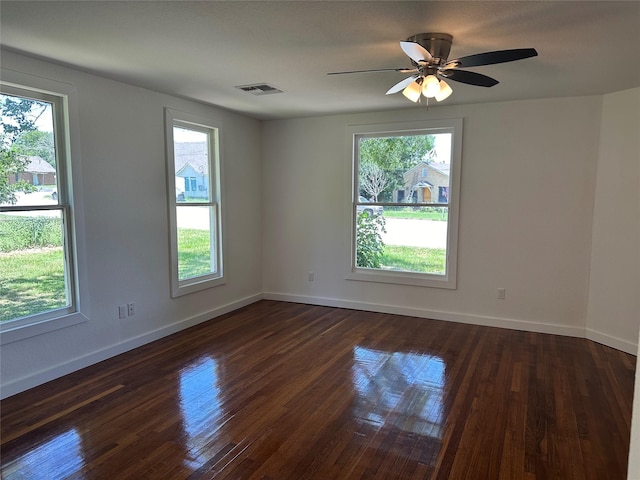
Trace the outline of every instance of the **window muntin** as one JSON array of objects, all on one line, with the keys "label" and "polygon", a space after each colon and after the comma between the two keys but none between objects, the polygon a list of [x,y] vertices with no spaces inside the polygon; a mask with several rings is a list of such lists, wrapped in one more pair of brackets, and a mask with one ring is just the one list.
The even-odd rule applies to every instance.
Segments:
[{"label": "window muntin", "polygon": [[71,208],[66,165],[69,153],[64,97],[10,85],[1,85],[0,100],[2,104],[2,122],[0,132],[2,139],[2,163],[0,185],[0,282],[0,321],[3,327],[16,328],[61,317],[78,311],[71,224]]},{"label": "window muntin", "polygon": [[174,297],[224,283],[222,255],[220,170],[218,128],[209,125],[207,120],[184,114],[175,114],[167,109],[167,163],[169,183],[169,217],[171,229],[171,255],[172,293]]},{"label": "window muntin", "polygon": [[451,288],[455,288],[458,205],[462,120],[422,122],[400,130],[397,125],[379,126],[351,127],[353,161],[352,240],[352,267],[347,279]]}]

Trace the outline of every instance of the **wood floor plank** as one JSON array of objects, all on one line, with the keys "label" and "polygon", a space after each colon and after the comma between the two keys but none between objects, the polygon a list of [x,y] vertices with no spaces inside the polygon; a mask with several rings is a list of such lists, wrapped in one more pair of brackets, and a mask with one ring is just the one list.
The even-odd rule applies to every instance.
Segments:
[{"label": "wood floor plank", "polygon": [[100,479],[345,480],[453,479],[520,480],[574,479],[624,480],[626,473],[636,357],[587,340],[422,319],[395,315],[272,301],[262,301],[1,401],[0,446],[3,480]]}]

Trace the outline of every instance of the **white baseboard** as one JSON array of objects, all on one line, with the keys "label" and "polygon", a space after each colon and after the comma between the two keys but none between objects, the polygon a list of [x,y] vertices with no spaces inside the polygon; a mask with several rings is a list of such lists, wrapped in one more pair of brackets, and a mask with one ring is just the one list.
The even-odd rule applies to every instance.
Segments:
[{"label": "white baseboard", "polygon": [[193,326],[215,318],[263,299],[262,294],[256,294],[230,303],[206,312],[179,321],[120,343],[102,349],[25,377],[3,384],[0,390],[0,398],[3,399],[68,374],[107,359]]},{"label": "white baseboard", "polygon": [[0,398],[5,398],[120,354],[198,324],[225,314],[263,299],[385,313],[478,325],[568,336],[588,339],[633,355],[637,355],[638,344],[591,329],[580,327],[518,320],[506,318],[474,315],[389,305],[350,301],[328,298],[270,292],[250,296],[217,308],[177,322],[120,343],[22,378],[3,384],[0,393]]},{"label": "white baseboard", "polygon": [[494,327],[575,337],[585,338],[585,331],[583,327],[526,321],[497,317],[483,316],[413,308],[381,304],[375,304],[334,299],[269,292],[262,295],[266,299],[335,307],[402,315],[423,318]]},{"label": "white baseboard", "polygon": [[586,338],[596,342],[625,352],[634,355],[638,355],[638,344],[592,329],[587,327],[586,332]]},{"label": "white baseboard", "polygon": [[266,299],[335,307],[402,315],[461,323],[487,326],[575,337],[588,339],[630,354],[634,356],[638,354],[638,344],[633,342],[591,329],[575,326],[516,320],[507,318],[484,316],[429,310],[387,305],[348,301],[335,299],[269,292],[262,295]]}]

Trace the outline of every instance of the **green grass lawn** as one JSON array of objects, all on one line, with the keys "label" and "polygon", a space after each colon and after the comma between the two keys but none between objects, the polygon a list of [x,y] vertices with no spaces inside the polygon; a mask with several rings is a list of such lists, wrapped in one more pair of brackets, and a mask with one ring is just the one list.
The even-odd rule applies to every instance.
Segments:
[{"label": "green grass lawn", "polygon": [[8,253],[0,253],[0,322],[18,318],[63,307],[67,305],[64,275],[64,256],[62,247],[56,247],[35,251],[31,250]]},{"label": "green grass lawn", "polygon": [[445,275],[446,257],[444,249],[436,249],[416,247],[385,245],[381,263],[383,269]]},{"label": "green grass lawn", "polygon": [[439,207],[429,207],[417,209],[413,207],[386,207],[384,211],[384,216],[387,218],[412,219],[430,220],[441,221],[446,221],[448,216],[448,211]]},{"label": "green grass lawn", "polygon": [[178,276],[180,280],[191,278],[211,273],[211,264],[210,241],[209,232],[205,230],[189,229],[178,229]]}]

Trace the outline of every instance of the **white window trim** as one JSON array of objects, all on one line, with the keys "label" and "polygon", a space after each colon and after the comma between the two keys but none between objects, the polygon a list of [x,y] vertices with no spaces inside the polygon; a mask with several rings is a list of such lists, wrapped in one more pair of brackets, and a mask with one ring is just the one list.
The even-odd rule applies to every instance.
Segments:
[{"label": "white window trim", "polygon": [[[225,284],[226,280],[224,273],[225,258],[224,249],[224,228],[222,166],[222,157],[221,122],[187,113],[165,108],[165,136],[167,176],[168,213],[169,225],[170,267],[171,297],[173,298]],[[215,137],[215,141],[210,141],[209,146],[210,172],[209,177],[211,201],[216,209],[217,223],[215,227],[216,259],[218,270],[215,274],[205,275],[181,281],[178,276],[178,255],[177,234],[176,202],[175,167],[173,133],[173,129],[176,122],[187,128],[211,132]]]},{"label": "white window trim", "polygon": [[[450,289],[457,289],[457,254],[461,165],[463,120],[460,118],[383,124],[353,125],[347,127],[348,155],[351,166],[352,184],[350,224],[350,269],[344,277],[349,280],[395,284]],[[447,271],[445,275],[438,275],[410,272],[387,271],[357,267],[355,263],[356,225],[355,219],[358,191],[356,171],[357,146],[356,137],[364,135],[371,136],[398,135],[418,132],[428,130],[435,134],[440,130],[444,133],[452,133],[451,169],[450,173],[452,194],[449,199],[449,208],[447,230]]]},{"label": "white window trim", "polygon": [[70,236],[69,254],[72,266],[69,270],[71,289],[72,307],[48,312],[30,317],[0,323],[0,346],[75,325],[88,321],[89,304],[86,289],[87,281],[82,202],[80,147],[78,134],[79,126],[76,91],[73,85],[4,68],[0,72],[0,85],[59,97],[62,111],[58,113],[58,120],[66,124],[64,131],[66,138],[62,139],[66,150],[59,158],[62,175],[66,175],[67,191],[68,217],[65,221],[66,230]]}]

